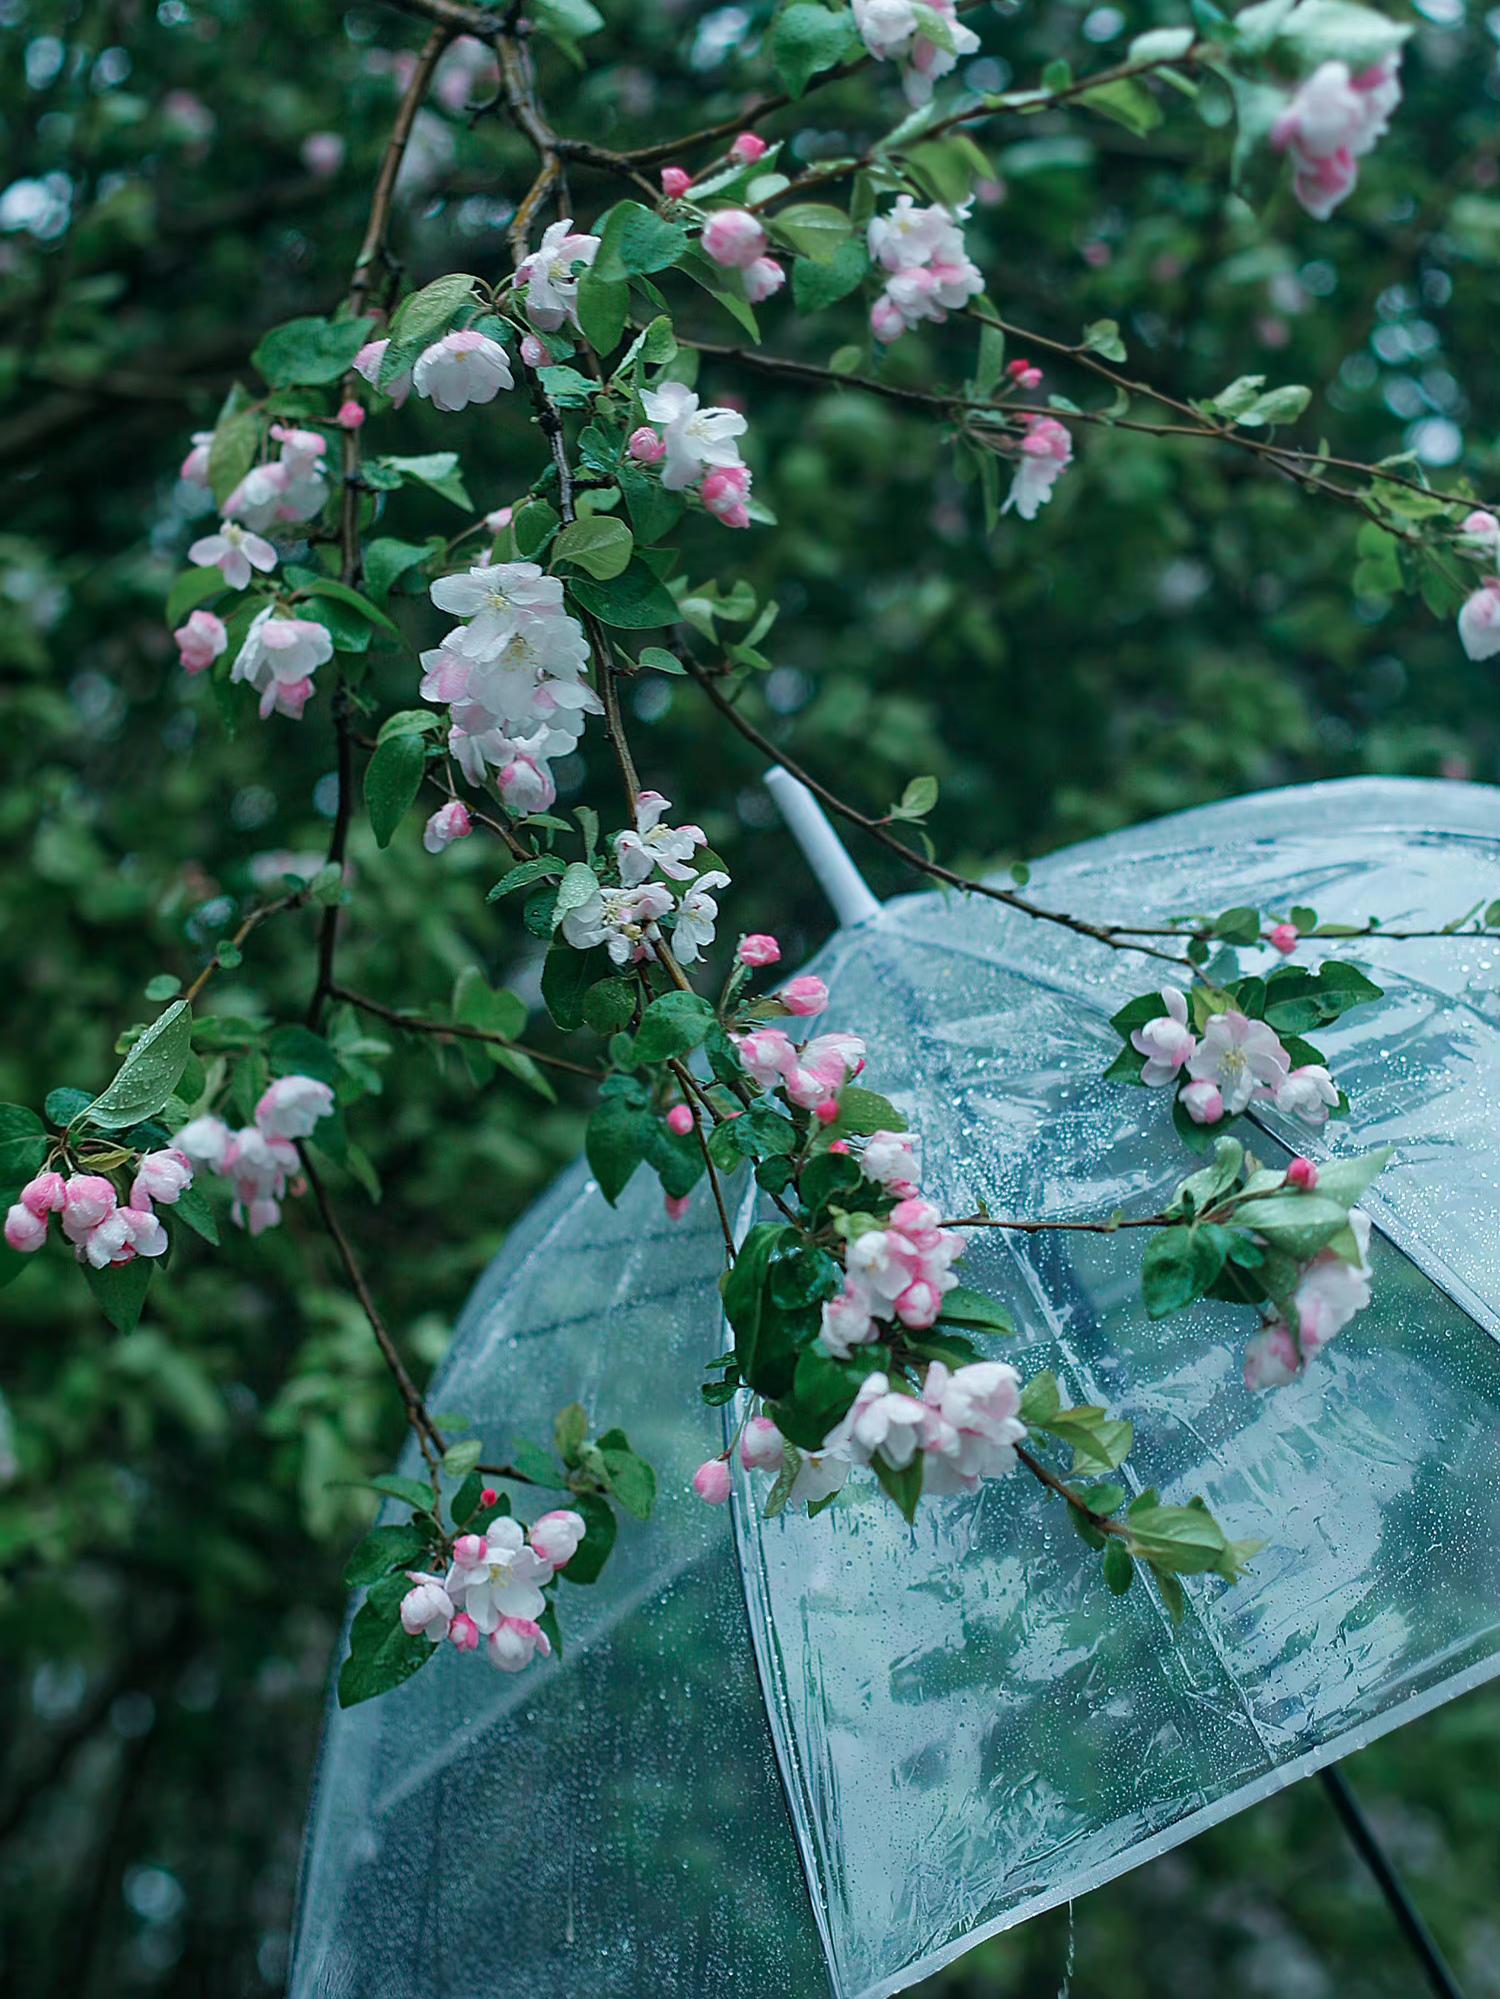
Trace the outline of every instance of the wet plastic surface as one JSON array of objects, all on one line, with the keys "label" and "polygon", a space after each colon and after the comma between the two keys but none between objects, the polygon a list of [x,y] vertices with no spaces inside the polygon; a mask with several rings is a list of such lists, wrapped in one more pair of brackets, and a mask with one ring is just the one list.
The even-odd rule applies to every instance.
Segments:
[{"label": "wet plastic surface", "polygon": [[[573,1993],[847,1998],[893,1993],[986,1934],[1086,1890],[1499,1669],[1500,1201],[1500,944],[1483,940],[1360,947],[1392,997],[1320,1040],[1356,1103],[1351,1126],[1329,1128],[1337,1150],[1393,1141],[1400,1153],[1374,1195],[1376,1301],[1292,1388],[1252,1398],[1238,1380],[1242,1318],[1209,1305],[1153,1328],[1142,1315],[1131,1239],[985,1237],[966,1267],[1016,1310],[1022,1370],[1055,1366],[1074,1400],[1104,1400],[1137,1422],[1136,1474],[1174,1500],[1202,1491],[1233,1534],[1268,1542],[1241,1586],[1188,1578],[1189,1615],[1174,1628],[1145,1586],[1109,1598],[1094,1557],[1025,1476],[923,1508],[911,1532],[860,1474],[829,1513],[762,1521],[747,1490],[734,1503],[743,1595],[725,1519],[685,1491],[716,1420],[692,1396],[694,1369],[723,1345],[714,1284],[720,1255],[706,1197],[674,1228],[643,1179],[612,1214],[575,1169],[522,1225],[468,1307],[436,1397],[474,1412],[497,1450],[577,1395],[623,1426],[659,1470],[663,1498],[649,1529],[629,1524],[600,1585],[563,1591],[564,1659],[510,1680],[446,1655],[396,1694],[330,1721],[307,1855],[292,1999],[559,1999]],[[925,1183],[950,1210],[1089,1215],[1153,1205],[1184,1170],[1164,1096],[1101,1083],[1116,1044],[1106,1016],[1152,980],[1149,967],[991,905],[923,895],[835,938],[818,963],[835,994],[830,1024],[868,1034],[878,1080],[927,1133]],[[1475,786],[1355,783],[1239,800],[1073,850],[1034,871],[1033,897],[1095,916],[1311,900],[1325,918],[1447,919],[1500,894],[1500,795]]]}]

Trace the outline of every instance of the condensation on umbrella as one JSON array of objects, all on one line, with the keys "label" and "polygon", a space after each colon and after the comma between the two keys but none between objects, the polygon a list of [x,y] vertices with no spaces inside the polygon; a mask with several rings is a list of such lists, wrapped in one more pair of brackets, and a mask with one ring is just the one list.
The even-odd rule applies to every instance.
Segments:
[{"label": "condensation on umbrella", "polygon": [[[1494,937],[1424,942],[1360,941],[1388,997],[1323,1037],[1356,1110],[1315,1142],[1271,1114],[1257,1146],[1268,1157],[1393,1143],[1397,1157],[1370,1194],[1376,1301],[1294,1386],[1255,1398],[1239,1382],[1240,1319],[1212,1303],[1153,1327],[1139,1313],[1136,1251],[1122,1237],[985,1235],[971,1253],[974,1278],[1013,1306],[1022,1371],[1053,1366],[1073,1400],[1105,1402],[1137,1422],[1136,1475],[1176,1500],[1200,1490],[1234,1535],[1267,1543],[1239,1587],[1188,1577],[1189,1614],[1174,1628],[1144,1587],[1115,1600],[1060,1512],[1015,1480],[921,1508],[912,1530],[859,1479],[821,1517],[762,1517],[747,1479],[728,1518],[693,1498],[688,1477],[712,1441],[689,1384],[725,1340],[716,1295],[722,1243],[707,1199],[674,1225],[644,1174],[610,1210],[578,1165],[525,1217],[469,1301],[434,1395],[471,1413],[494,1451],[547,1434],[555,1408],[575,1397],[625,1428],[662,1477],[651,1526],[626,1526],[600,1584],[565,1592],[563,1658],[511,1678],[445,1653],[394,1694],[329,1718],[305,1856],[291,1999],[540,1999],[794,1995],[886,1999],[985,1938],[1116,1877],[1301,1777],[1322,1772],[1437,1993],[1457,1990],[1332,1764],[1500,1671],[1500,1507],[1492,1461],[1500,1413],[1500,1010]],[[883,1087],[925,1135],[924,1183],[950,1211],[1089,1216],[1156,1205],[1182,1169],[1160,1098],[1101,1082],[1116,1044],[1107,1016],[1151,978],[1150,961],[1098,947],[981,899],[920,894],[877,905],[806,793],[781,777],[782,806],[843,921],[814,964],[833,992],[829,1024],[866,1034]],[[1328,921],[1457,915],[1500,892],[1500,794],[1481,786],[1358,780],[1233,800],[1071,849],[1037,866],[1029,894],[1095,921],[1165,917],[1223,903],[1314,904]]]}]

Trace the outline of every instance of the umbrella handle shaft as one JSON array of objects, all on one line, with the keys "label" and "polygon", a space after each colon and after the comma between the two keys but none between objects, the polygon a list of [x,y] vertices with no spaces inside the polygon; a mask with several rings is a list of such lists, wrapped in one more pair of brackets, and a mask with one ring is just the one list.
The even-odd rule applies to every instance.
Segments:
[{"label": "umbrella handle shaft", "polygon": [[1440,1999],[1464,1999],[1461,1992],[1436,1943],[1405,1888],[1342,1772],[1335,1766],[1327,1766],[1318,1775],[1354,1847],[1367,1865],[1410,1949],[1420,1963],[1431,1991]]}]

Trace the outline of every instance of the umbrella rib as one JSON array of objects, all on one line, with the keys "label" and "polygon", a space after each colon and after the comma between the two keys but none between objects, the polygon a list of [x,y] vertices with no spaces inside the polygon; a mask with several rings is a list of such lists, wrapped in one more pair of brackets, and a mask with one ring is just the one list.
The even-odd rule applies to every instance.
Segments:
[{"label": "umbrella rib", "polygon": [[1351,1842],[1371,1874],[1411,1952],[1421,1966],[1428,1985],[1438,1999],[1463,1999],[1463,1994],[1432,1935],[1411,1898],[1342,1771],[1337,1765],[1329,1765],[1318,1772],[1321,1783]]}]

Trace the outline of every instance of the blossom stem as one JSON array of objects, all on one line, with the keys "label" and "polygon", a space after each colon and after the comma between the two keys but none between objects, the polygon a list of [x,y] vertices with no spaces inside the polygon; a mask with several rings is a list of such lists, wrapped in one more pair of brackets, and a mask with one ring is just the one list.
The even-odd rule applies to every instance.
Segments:
[{"label": "blossom stem", "polygon": [[1018,1443],[1013,1448],[1018,1459],[1043,1486],[1062,1498],[1100,1534],[1122,1536],[1125,1530],[1107,1516],[1097,1513],[1060,1478],[1022,1445]]},{"label": "blossom stem", "polygon": [[443,1021],[412,1015],[350,989],[335,981],[330,986],[328,995],[406,1031],[446,1039],[467,1039],[502,1047],[524,1055],[536,1063],[595,1081],[601,1080],[606,1073],[603,1069],[583,1064],[565,1057],[531,1047],[488,1029],[464,1023]]},{"label": "blossom stem", "polygon": [[434,1480],[446,1445],[402,1359],[381,1314],[350,1243],[334,1211],[321,1178],[310,1159],[306,1145],[299,1143],[297,1148],[305,1176],[321,1218],[397,1388],[424,1459]]}]

